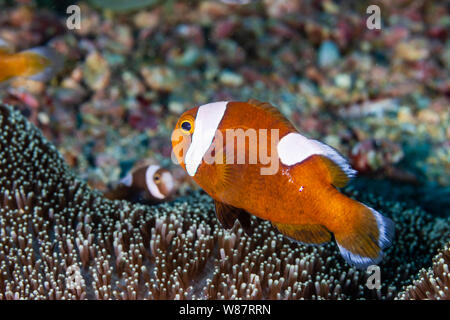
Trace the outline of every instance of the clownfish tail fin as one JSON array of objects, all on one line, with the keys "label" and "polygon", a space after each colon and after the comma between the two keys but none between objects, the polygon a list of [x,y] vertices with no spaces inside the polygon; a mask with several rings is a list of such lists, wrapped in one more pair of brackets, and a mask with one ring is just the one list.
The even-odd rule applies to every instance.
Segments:
[{"label": "clownfish tail fin", "polygon": [[375,210],[356,201],[352,200],[354,204],[348,213],[353,216],[352,222],[346,230],[334,233],[335,239],[340,250],[342,257],[350,264],[358,268],[366,268],[371,265],[379,263],[382,259],[384,254],[382,250],[390,246],[395,232],[395,226],[393,221],[385,217]]}]

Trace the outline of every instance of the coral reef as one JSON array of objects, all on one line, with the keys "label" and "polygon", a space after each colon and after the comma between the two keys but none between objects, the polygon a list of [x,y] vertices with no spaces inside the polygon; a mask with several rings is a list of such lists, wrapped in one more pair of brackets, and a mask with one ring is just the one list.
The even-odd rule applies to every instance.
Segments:
[{"label": "coral reef", "polygon": [[[449,236],[449,218],[435,218],[420,209],[406,209],[396,203],[387,203],[370,195],[359,193],[350,187],[347,192],[391,217],[397,224],[397,235],[393,247],[389,249],[381,268],[381,290],[370,290],[366,286],[367,273],[346,265],[333,243],[318,247],[300,245],[286,240],[266,222],[258,223],[254,236],[248,237],[237,224],[231,231],[224,231],[216,221],[212,202],[209,197],[197,191],[173,202],[152,207],[120,201],[107,200],[74,175],[54,146],[44,138],[37,128],[11,106],[0,104],[0,299],[278,299],[358,299],[362,298],[391,299],[415,278],[420,269],[431,265],[431,257]],[[415,284],[418,289],[408,287],[401,298],[443,297],[448,294],[448,245],[437,257],[431,271]]]}]

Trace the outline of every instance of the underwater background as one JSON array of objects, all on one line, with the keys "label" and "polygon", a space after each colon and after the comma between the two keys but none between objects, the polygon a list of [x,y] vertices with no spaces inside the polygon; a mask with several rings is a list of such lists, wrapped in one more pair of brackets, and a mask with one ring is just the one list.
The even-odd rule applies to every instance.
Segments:
[{"label": "underwater background", "polygon": [[[0,299],[302,299],[450,299],[450,247],[450,15],[447,1],[307,1],[303,0],[205,1],[112,0],[68,1],[0,1],[0,38],[9,43],[16,52],[38,46],[50,46],[66,59],[63,68],[47,83],[18,77],[0,85]],[[246,236],[238,224],[228,233],[216,221],[212,200],[196,187],[171,160],[170,134],[181,113],[192,107],[219,100],[247,100],[252,98],[273,103],[302,133],[331,145],[348,158],[359,175],[343,190],[349,195],[372,206],[396,222],[396,238],[381,265],[381,289],[366,288],[367,274],[344,263],[334,243],[319,247],[300,246],[285,239],[267,223],[259,224],[253,237]],[[171,170],[178,183],[173,201],[155,206],[105,199],[101,193],[128,174],[135,164],[146,159]],[[381,29],[368,29],[366,8],[374,3],[380,7]],[[67,8],[74,3],[80,8],[81,28],[69,29]]]}]

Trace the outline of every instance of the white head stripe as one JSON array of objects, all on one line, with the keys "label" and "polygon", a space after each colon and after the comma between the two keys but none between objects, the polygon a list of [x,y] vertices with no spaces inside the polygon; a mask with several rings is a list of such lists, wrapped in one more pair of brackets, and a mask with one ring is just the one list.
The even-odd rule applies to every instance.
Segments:
[{"label": "white head stripe", "polygon": [[353,177],[357,173],[351,167],[347,160],[335,150],[331,147],[316,140],[309,139],[298,133],[289,133],[280,140],[277,146],[277,151],[281,162],[284,164],[289,166],[301,162],[309,157],[313,155],[321,155],[325,156],[337,164],[349,177]]},{"label": "white head stripe", "polygon": [[153,179],[154,175],[160,168],[158,165],[151,165],[147,168],[146,173],[146,184],[148,189],[152,196],[159,199],[164,199],[164,195],[160,192],[158,187],[155,183]]},{"label": "white head stripe", "polygon": [[195,121],[195,129],[192,138],[192,142],[188,150],[185,159],[187,173],[191,176],[194,176],[202,161],[204,155],[212,143],[216,131],[224,115],[228,102],[224,101],[211,103],[199,107]]}]

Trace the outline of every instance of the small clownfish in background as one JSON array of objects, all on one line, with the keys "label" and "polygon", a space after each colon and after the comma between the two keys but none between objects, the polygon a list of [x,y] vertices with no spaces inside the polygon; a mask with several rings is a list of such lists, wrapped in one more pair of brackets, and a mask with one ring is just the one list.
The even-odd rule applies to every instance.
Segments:
[{"label": "small clownfish in background", "polygon": [[[381,261],[384,249],[390,246],[394,233],[394,223],[375,210],[341,193],[337,188],[344,187],[355,173],[345,158],[330,146],[301,135],[289,121],[273,106],[256,100],[250,100],[246,102],[216,102],[193,108],[181,115],[172,134],[173,151],[178,162],[193,179],[202,188],[214,199],[217,218],[224,228],[230,229],[238,219],[246,232],[251,232],[250,214],[262,219],[268,220],[283,234],[293,240],[307,244],[321,244],[331,241],[333,234],[343,258],[350,264],[359,268],[363,268]],[[246,159],[250,159],[253,153],[264,150],[278,166],[278,170],[272,174],[262,174],[262,168],[269,165],[259,160],[253,164],[238,162],[237,153],[229,150],[238,151],[235,136],[230,142],[225,131],[239,129],[246,130],[250,128],[256,130],[267,129],[267,139],[263,142],[258,140],[256,149],[246,142],[244,148]],[[274,139],[269,132],[273,129],[278,129],[278,138]],[[215,161],[205,161],[208,152]],[[217,143],[218,136],[222,137],[222,143]],[[226,160],[229,154],[231,161]]]},{"label": "small clownfish in background", "polygon": [[169,199],[175,188],[175,182],[173,176],[169,170],[162,168],[158,165],[153,164],[140,166],[133,170],[122,179],[114,189],[105,193],[106,197],[112,200],[126,200],[134,202],[142,202],[152,204],[160,203]]},{"label": "small clownfish in background", "polygon": [[4,40],[0,38],[0,83],[16,77],[25,77],[32,80],[41,81],[48,81],[61,69],[63,62],[62,56],[60,55],[53,49],[48,47],[37,47],[20,52],[14,53],[9,45]]}]

